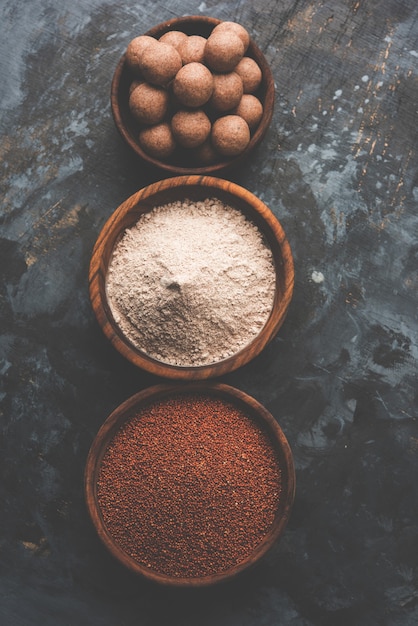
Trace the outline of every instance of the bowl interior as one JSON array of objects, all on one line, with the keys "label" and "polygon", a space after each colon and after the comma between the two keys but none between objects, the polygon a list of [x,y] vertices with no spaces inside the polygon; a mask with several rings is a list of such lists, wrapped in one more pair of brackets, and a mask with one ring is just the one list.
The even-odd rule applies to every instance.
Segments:
[{"label": "bowl interior", "polygon": [[[263,104],[264,110],[262,120],[252,135],[250,142],[246,148],[238,157],[231,159],[222,159],[209,165],[202,165],[196,166],[196,163],[187,151],[179,149],[166,161],[157,159],[144,152],[138,141],[139,126],[135,121],[129,110],[129,88],[133,78],[132,74],[125,60],[125,55],[120,59],[113,76],[111,88],[111,107],[115,124],[122,137],[135,153],[152,165],[177,175],[190,173],[199,174],[209,174],[224,171],[241,163],[264,137],[272,119],[274,104],[274,82],[271,70],[263,54],[256,44],[251,40],[246,55],[254,59],[262,70],[262,83],[255,94]],[[190,16],[171,20],[158,25],[144,34],[158,38],[170,30],[180,30],[189,35],[200,35],[207,38],[213,29],[220,21],[214,18]]]},{"label": "bowl interior", "polygon": [[[100,326],[108,338],[119,352],[136,365],[156,375],[174,379],[193,380],[215,377],[237,369],[258,355],[275,335],[283,323],[293,294],[294,272],[292,253],[281,224],[267,206],[247,190],[232,182],[210,177],[189,176],[163,180],[146,187],[126,200],[107,221],[101,232],[94,248],[90,266],[90,295],[93,308]],[[271,249],[275,265],[276,275],[276,287],[272,311],[264,327],[251,343],[231,357],[212,364],[192,367],[182,367],[166,364],[155,360],[139,350],[124,336],[114,319],[108,303],[106,291],[106,275],[114,247],[125,230],[134,224],[142,214],[168,202],[186,199],[199,200],[215,197],[237,209],[256,224]]]},{"label": "bowl interior", "polygon": [[[125,566],[132,571],[156,582],[170,585],[188,587],[206,586],[230,579],[259,561],[284,532],[292,509],[295,490],[295,473],[292,454],[287,440],[279,424],[263,405],[247,394],[233,387],[219,383],[192,383],[185,385],[168,384],[154,386],[137,393],[114,410],[101,427],[89,451],[85,471],[85,496],[89,513],[97,533],[108,550]],[[272,448],[275,452],[281,472],[281,492],[273,523],[256,548],[242,561],[225,571],[202,576],[176,577],[146,567],[125,552],[108,530],[104,521],[99,502],[97,484],[102,461],[110,442],[124,423],[132,418],[139,409],[156,400],[169,397],[178,394],[202,394],[212,396],[233,404],[240,409],[258,426],[266,432]]]}]

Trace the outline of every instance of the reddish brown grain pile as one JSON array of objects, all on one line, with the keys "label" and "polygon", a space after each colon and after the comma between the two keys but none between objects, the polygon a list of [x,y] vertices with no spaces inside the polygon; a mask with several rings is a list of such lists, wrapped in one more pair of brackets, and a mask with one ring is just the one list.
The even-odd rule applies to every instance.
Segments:
[{"label": "reddish brown grain pile", "polygon": [[272,526],[279,503],[281,487],[281,474],[278,459],[270,439],[262,427],[243,411],[228,401],[208,395],[177,394],[150,404],[124,424],[113,438],[103,458],[98,480],[98,500],[106,527],[118,545],[139,563],[156,572],[173,577],[203,577],[224,572],[244,561],[254,550]]}]

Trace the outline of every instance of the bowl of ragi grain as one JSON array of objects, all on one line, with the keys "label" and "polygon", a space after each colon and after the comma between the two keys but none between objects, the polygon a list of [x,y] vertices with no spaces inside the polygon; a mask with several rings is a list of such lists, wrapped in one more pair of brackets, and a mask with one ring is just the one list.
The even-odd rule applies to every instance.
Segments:
[{"label": "bowl of ragi grain", "polygon": [[259,562],[277,542],[285,530],[294,501],[295,475],[292,453],[282,429],[269,411],[254,398],[235,388],[221,383],[195,382],[184,384],[159,384],[141,391],[125,401],[108,416],[91,445],[85,468],[85,496],[88,510],[95,529],[106,548],[128,570],[156,583],[178,587],[201,587],[228,581]]},{"label": "bowl of ragi grain", "polygon": [[220,173],[235,168],[242,163],[263,139],[272,120],[275,92],[273,76],[266,58],[243,25],[206,16],[187,16],[175,18],[157,25],[144,33],[132,33],[112,78],[111,91],[111,108],[114,122],[122,138],[142,161],[171,175]]},{"label": "bowl of ragi grain", "polygon": [[93,249],[89,270],[90,298],[97,320],[105,335],[121,354],[137,366],[156,375],[172,379],[199,380],[226,374],[244,365],[257,356],[274,337],[284,322],[293,295],[294,269],[291,249],[282,226],[271,210],[256,196],[238,184],[215,177],[185,176],[161,180],[138,191],[122,203],[105,223]]}]

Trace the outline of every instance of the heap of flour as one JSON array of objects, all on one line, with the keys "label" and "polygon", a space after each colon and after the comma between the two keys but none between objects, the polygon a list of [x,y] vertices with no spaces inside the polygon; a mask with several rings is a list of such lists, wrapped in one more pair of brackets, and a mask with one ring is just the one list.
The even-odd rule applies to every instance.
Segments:
[{"label": "heap of flour", "polygon": [[158,361],[177,366],[199,366],[215,363],[235,354],[257,336],[271,313],[275,291],[275,268],[272,253],[258,228],[239,211],[214,198],[201,201],[184,200],[157,207],[141,216],[135,225],[127,229],[115,247],[109,266],[106,285],[108,301],[115,320],[133,345]]}]

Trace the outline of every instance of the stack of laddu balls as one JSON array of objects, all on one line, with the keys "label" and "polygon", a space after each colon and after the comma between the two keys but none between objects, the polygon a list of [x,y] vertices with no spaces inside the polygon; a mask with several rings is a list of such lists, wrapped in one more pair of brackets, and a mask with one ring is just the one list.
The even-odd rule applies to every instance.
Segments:
[{"label": "stack of laddu balls", "polygon": [[130,112],[139,125],[139,142],[143,150],[152,157],[167,161],[179,146],[197,162],[208,164],[220,159],[231,158],[242,153],[250,141],[252,132],[256,129],[263,115],[263,105],[255,94],[262,81],[262,72],[256,61],[246,54],[250,41],[249,34],[243,26],[235,22],[225,21],[217,24],[207,38],[200,35],[190,35],[178,30],[168,31],[158,39],[147,35],[139,36],[130,41],[126,51],[126,61],[134,77],[130,86],[129,101]]}]

